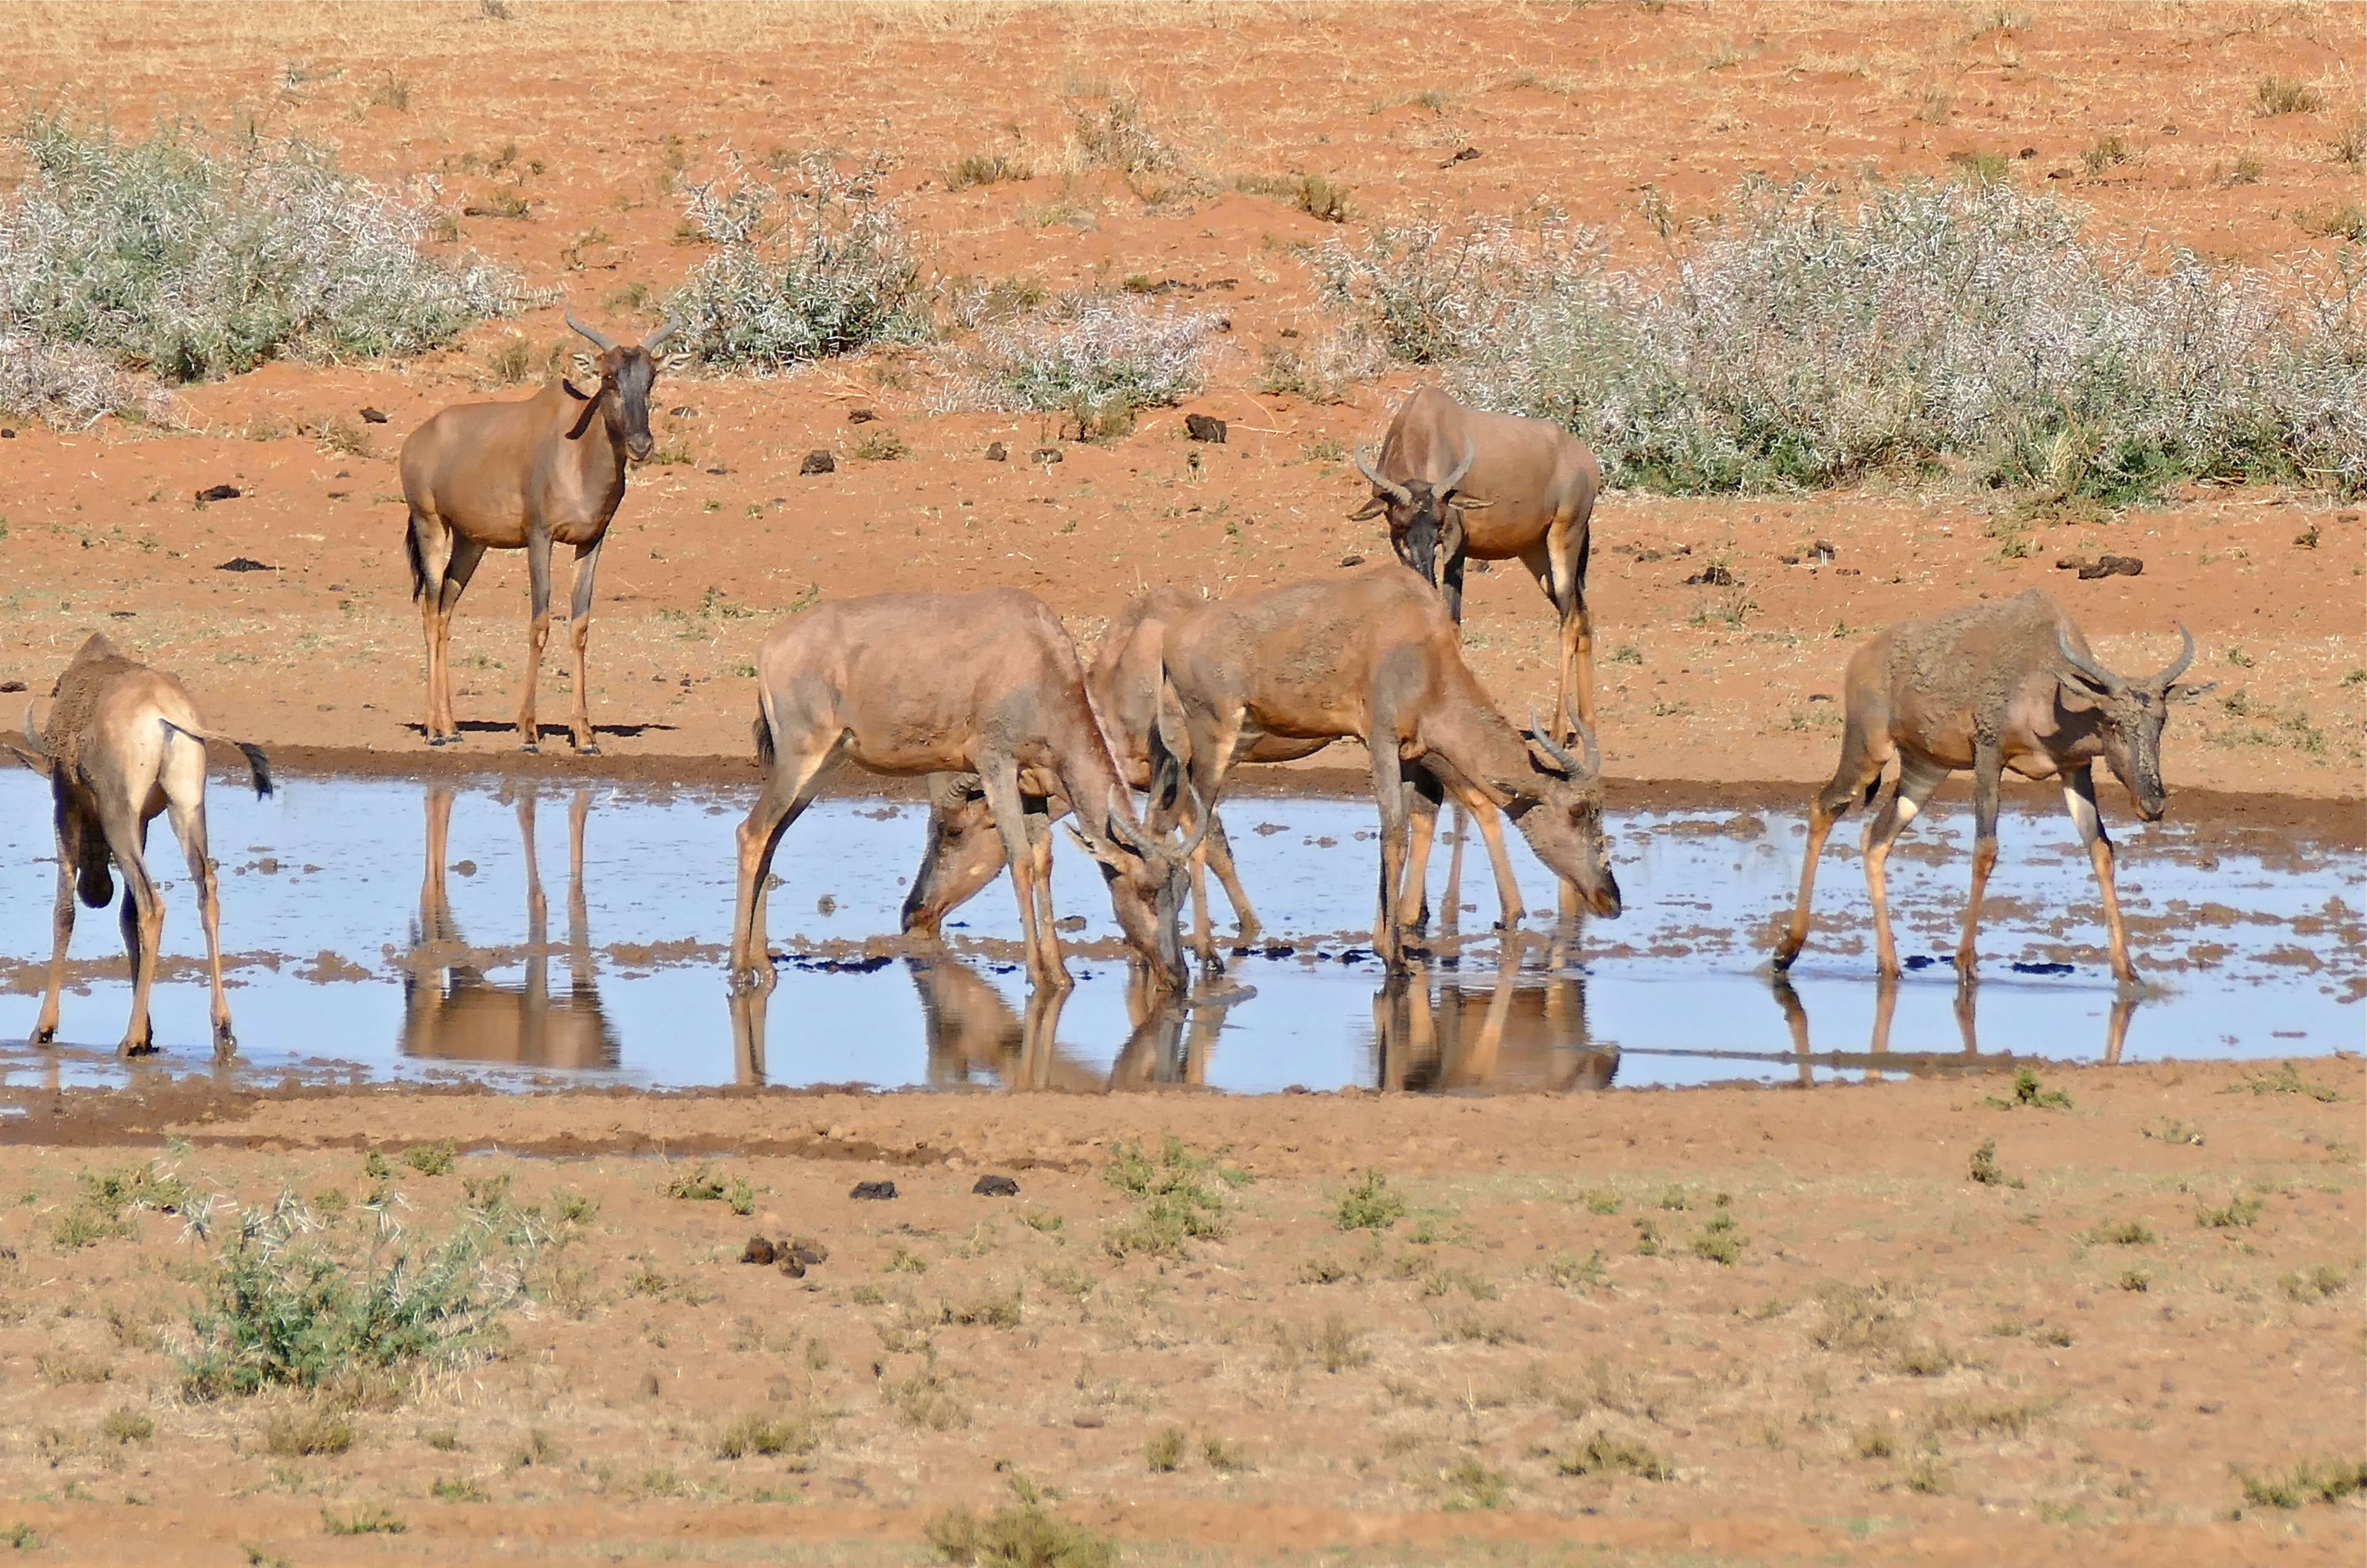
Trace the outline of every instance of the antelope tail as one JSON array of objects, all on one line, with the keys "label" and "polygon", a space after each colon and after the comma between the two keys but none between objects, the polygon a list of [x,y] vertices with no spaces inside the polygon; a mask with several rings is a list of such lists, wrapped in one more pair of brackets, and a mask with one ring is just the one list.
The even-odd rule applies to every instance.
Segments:
[{"label": "antelope tail", "polygon": [[203,744],[213,741],[220,741],[233,746],[242,753],[248,764],[253,786],[258,798],[267,797],[274,794],[275,788],[266,756],[258,746],[161,718],[160,722],[168,732],[180,734]]},{"label": "antelope tail", "polygon": [[428,587],[426,563],[416,523],[406,522],[405,547],[410,569],[413,601],[418,601],[426,593]]},{"label": "antelope tail", "polygon": [[756,760],[761,767],[769,770],[775,765],[776,755],[775,742],[770,724],[760,701],[759,712],[752,726]]}]

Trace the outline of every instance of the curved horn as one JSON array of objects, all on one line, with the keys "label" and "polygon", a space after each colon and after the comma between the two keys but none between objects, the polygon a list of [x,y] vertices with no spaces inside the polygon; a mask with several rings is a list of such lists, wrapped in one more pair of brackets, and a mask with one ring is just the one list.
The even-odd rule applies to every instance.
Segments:
[{"label": "curved horn", "polygon": [[1443,482],[1436,487],[1433,492],[1442,499],[1451,494],[1476,461],[1477,451],[1476,443],[1467,437],[1465,453],[1461,461]]},{"label": "curved horn", "polygon": [[[1574,777],[1579,776],[1581,771],[1579,760],[1545,732],[1538,724],[1535,711],[1533,707],[1525,738],[1560,767],[1566,773]],[[1590,739],[1590,757],[1593,753]]]},{"label": "curved horn", "polygon": [[586,338],[604,353],[612,351],[617,346],[614,340],[598,330],[584,323],[573,316],[571,307],[563,310],[564,321],[573,330]]},{"label": "curved horn", "polygon": [[1120,786],[1112,784],[1104,806],[1104,817],[1102,836],[1138,854],[1145,853],[1154,843],[1130,818]]},{"label": "curved horn", "polygon": [[29,698],[23,724],[23,732],[28,742],[35,751],[46,756],[46,748],[41,729],[35,726],[35,715],[38,708],[39,697]]},{"label": "curved horn", "polygon": [[1384,477],[1367,457],[1368,448],[1360,446],[1354,451],[1355,465],[1375,489],[1387,494],[1398,505],[1409,505],[1412,503],[1412,495],[1408,488]]},{"label": "curved horn", "polygon": [[669,338],[680,331],[684,325],[680,319],[670,315],[666,322],[656,331],[642,340],[641,346],[646,352],[653,353]]},{"label": "curved horn", "polygon": [[1597,738],[1591,727],[1580,721],[1576,732],[1584,750],[1584,766],[1580,777],[1599,777],[1601,773],[1601,755]]},{"label": "curved horn", "polygon": [[2196,652],[2196,642],[2183,620],[2176,623],[2182,640],[2182,653],[2161,671],[2148,679],[2146,684],[2163,692],[2191,666]]},{"label": "curved horn", "polygon": [[2057,652],[2071,668],[2101,690],[2109,692],[2122,689],[2124,682],[2086,655],[2076,651],[2069,643],[2067,626],[2058,626]]}]

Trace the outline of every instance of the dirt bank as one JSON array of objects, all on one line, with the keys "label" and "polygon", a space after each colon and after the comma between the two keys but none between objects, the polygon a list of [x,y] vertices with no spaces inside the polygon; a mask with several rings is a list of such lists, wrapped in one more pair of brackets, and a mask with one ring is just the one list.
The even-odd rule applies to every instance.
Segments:
[{"label": "dirt bank", "polygon": [[[1988,1562],[2056,1551],[2086,1562],[2356,1562],[2356,1506],[2248,1503],[2307,1462],[2358,1461],[2361,1066],[2355,1056],[2281,1072],[2179,1065],[2056,1073],[2022,1100],[2004,1079],[1489,1100],[932,1095],[214,1096],[197,1089],[27,1101],[0,1156],[0,1277],[3,1528],[21,1520],[62,1561],[219,1562],[241,1541],[300,1562],[375,1559],[379,1539],[323,1533],[373,1517],[445,1562],[571,1560],[588,1551],[739,1557],[781,1540],[802,1561],[910,1562],[934,1510],[1009,1500],[1016,1477],[1149,1563],[1214,1551],[1350,1562]],[[338,1257],[367,1250],[372,1154],[387,1162],[408,1234],[436,1238],[471,1212],[535,1227],[527,1299],[467,1371],[337,1381],[330,1393],[191,1398],[180,1368],[213,1247],[187,1238],[183,1215],[115,1212],[81,1179],[148,1161],[222,1205],[301,1196]],[[800,1236],[829,1254],[798,1279],[739,1260],[749,1234]],[[1124,1145],[1152,1151],[1129,1179],[1172,1189],[1197,1237],[1109,1179]],[[1014,1177],[1016,1198],[973,1194],[981,1171]],[[447,1138],[467,1153],[444,1163],[405,1149]],[[892,1201],[851,1200],[863,1180],[894,1181]],[[747,1447],[752,1415],[779,1451]]]}]

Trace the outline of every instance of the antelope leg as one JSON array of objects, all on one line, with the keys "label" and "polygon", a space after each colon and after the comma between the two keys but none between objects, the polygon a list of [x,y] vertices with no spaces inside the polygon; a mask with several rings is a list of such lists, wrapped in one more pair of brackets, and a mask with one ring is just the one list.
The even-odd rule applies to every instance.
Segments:
[{"label": "antelope leg", "polygon": [[1956,960],[1959,981],[1971,981],[1977,968],[1976,931],[1987,881],[1993,869],[1998,854],[1997,830],[2002,764],[2001,751],[1992,743],[1977,747],[1974,773],[1976,830],[1971,885]]},{"label": "antelope leg", "polygon": [[1371,746],[1373,788],[1380,815],[1378,908],[1374,935],[1375,944],[1389,972],[1401,973],[1406,968],[1402,943],[1399,938],[1398,898],[1403,881],[1409,828],[1408,785],[1402,773],[1394,735],[1385,730],[1376,734]]},{"label": "antelope leg", "polygon": [[198,894],[207,952],[210,987],[210,1017],[216,1052],[226,1055],[236,1050],[231,1014],[223,985],[220,937],[220,907],[218,876],[210,854],[202,791],[204,761],[201,742],[174,741],[168,765],[176,776],[167,776],[167,795],[171,826],[181,845]]},{"label": "antelope leg", "polygon": [[62,975],[75,918],[77,868],[67,835],[61,833],[57,886],[53,915],[54,950],[45,998],[28,1043],[40,1044],[53,1042],[59,1023]]},{"label": "antelope leg", "polygon": [[1885,860],[1895,839],[1912,820],[1951,770],[1908,755],[1902,758],[1899,778],[1892,796],[1868,826],[1864,837],[1863,857],[1877,942],[1877,967],[1880,975],[1896,979],[1900,968],[1889,923]]},{"label": "antelope leg", "polygon": [[2066,805],[2079,837],[2087,847],[2101,890],[2110,945],[2112,966],[2116,978],[2124,985],[2134,985],[2136,978],[2127,948],[2125,930],[2118,902],[2114,876],[2115,854],[2102,822],[2096,799],[2091,769],[2084,767],[2066,774],[2063,785]]},{"label": "antelope leg", "polygon": [[582,755],[598,755],[600,750],[588,712],[588,644],[594,599],[594,585],[604,533],[599,540],[577,547],[577,563],[571,604],[571,638],[573,649],[573,708],[572,736],[575,750]]},{"label": "antelope leg", "polygon": [[131,807],[111,808],[105,813],[108,842],[125,884],[120,920],[135,984],[130,1015],[119,1051],[124,1055],[142,1054],[154,1048],[150,1006],[164,918],[161,896],[144,864],[146,825]]},{"label": "antelope leg", "polygon": [[842,739],[834,733],[825,740],[810,739],[802,756],[780,755],[764,790],[737,831],[738,876],[730,970],[733,985],[769,986],[774,979],[764,923],[767,894],[764,886],[781,837],[810,802],[818,780],[836,754]]},{"label": "antelope leg", "polygon": [[517,722],[522,751],[538,752],[538,731],[536,699],[539,668],[549,633],[551,588],[550,567],[551,540],[546,526],[529,524],[527,549],[530,581],[529,647]]}]

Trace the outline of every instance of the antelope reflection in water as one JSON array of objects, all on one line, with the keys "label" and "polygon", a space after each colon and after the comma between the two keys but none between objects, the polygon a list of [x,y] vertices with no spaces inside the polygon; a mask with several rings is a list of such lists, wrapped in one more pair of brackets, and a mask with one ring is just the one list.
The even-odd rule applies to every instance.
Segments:
[{"label": "antelope reflection in water", "polygon": [[1521,942],[1508,937],[1494,981],[1485,985],[1449,978],[1433,992],[1431,965],[1418,962],[1410,975],[1385,983],[1372,1002],[1380,1089],[1430,1092],[1487,1087],[1569,1092],[1611,1086],[1620,1063],[1617,1046],[1593,1043],[1586,1017],[1585,980],[1578,975],[1521,972]]},{"label": "antelope reflection in water", "polygon": [[570,807],[569,985],[557,998],[549,990],[547,905],[539,880],[535,837],[537,793],[530,784],[514,785],[526,876],[528,930],[523,986],[502,985],[486,978],[487,953],[468,945],[452,915],[447,889],[447,851],[454,789],[431,784],[426,794],[425,876],[404,976],[404,1020],[401,1047],[405,1055],[434,1059],[506,1063],[538,1067],[615,1068],[622,1055],[616,1029],[604,1011],[595,979],[583,877],[584,831],[590,806],[590,790],[575,789]]},{"label": "antelope reflection in water", "polygon": [[[2011,1066],[2015,1058],[2010,1054],[1982,1058],[1977,1043],[1976,983],[1958,983],[1953,1008],[1962,1045],[1961,1054],[1931,1052],[1892,1053],[1889,1041],[1901,984],[1897,976],[1878,976],[1871,1035],[1864,1055],[1855,1057],[1840,1051],[1829,1052],[1819,1062],[1828,1068],[1863,1067],[1869,1080],[1881,1078],[1886,1066],[1912,1075],[1938,1070],[1986,1070]],[[1812,1066],[1820,1064],[1812,1050],[1806,1008],[1784,973],[1779,970],[1772,974],[1772,987],[1789,1030],[1801,1084],[1812,1083]],[[2105,1024],[2103,1065],[2119,1064],[2138,997],[2123,989],[2114,996]],[[2058,1035],[2044,1044],[2059,1051],[2064,1043]]]},{"label": "antelope reflection in water", "polygon": [[[1185,1005],[1163,1001],[1138,966],[1128,987],[1129,1035],[1107,1071],[1058,1045],[1056,1033],[1069,991],[1032,986],[1016,1010],[976,967],[946,952],[904,957],[920,1002],[927,1055],[926,1081],[936,1088],[988,1082],[1004,1088],[1093,1093],[1154,1084],[1204,1082],[1208,1054],[1230,1002],[1251,993],[1220,981],[1204,983],[1187,1023]],[[767,1081],[766,1032],[770,990],[746,987],[730,996],[738,1082],[759,1087]]]}]

